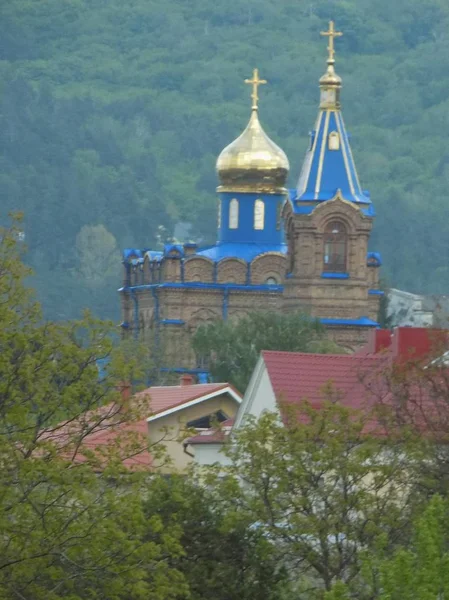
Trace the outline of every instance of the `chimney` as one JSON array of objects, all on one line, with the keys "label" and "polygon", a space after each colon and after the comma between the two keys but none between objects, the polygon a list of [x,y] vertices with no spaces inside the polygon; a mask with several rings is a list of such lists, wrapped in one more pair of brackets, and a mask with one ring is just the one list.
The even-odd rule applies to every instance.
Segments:
[{"label": "chimney", "polygon": [[370,333],[374,339],[370,340],[373,345],[372,348],[372,353],[377,353],[390,347],[392,342],[392,335],[390,330],[384,329],[375,329],[370,331]]},{"label": "chimney", "polygon": [[180,378],[180,385],[182,386],[186,386],[193,385],[194,383],[194,379],[192,375],[187,373],[184,373]]},{"label": "chimney", "polygon": [[393,353],[395,358],[401,360],[414,360],[428,357],[433,354],[442,354],[447,348],[447,331],[435,329],[412,327],[398,327],[394,330],[393,339]]},{"label": "chimney", "polygon": [[369,355],[376,354],[385,350],[391,347],[392,341],[392,334],[390,330],[384,329],[370,329],[368,333],[368,339],[366,344],[354,353],[360,355]]},{"label": "chimney", "polygon": [[131,397],[131,395],[132,387],[130,382],[124,382],[118,386],[118,390],[121,394],[122,400],[124,403],[128,401]]}]

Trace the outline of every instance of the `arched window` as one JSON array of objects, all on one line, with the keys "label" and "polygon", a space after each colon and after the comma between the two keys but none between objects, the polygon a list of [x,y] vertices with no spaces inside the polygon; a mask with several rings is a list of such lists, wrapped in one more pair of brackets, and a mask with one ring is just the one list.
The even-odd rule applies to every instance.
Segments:
[{"label": "arched window", "polygon": [[324,270],[328,272],[345,272],[347,267],[347,233],[346,228],[340,221],[332,221],[326,225],[324,236]]},{"label": "arched window", "polygon": [[254,230],[264,230],[265,209],[265,205],[263,201],[257,198],[254,205]]},{"label": "arched window", "polygon": [[270,285],[277,285],[278,283],[275,277],[274,277],[271,276],[266,279],[265,284]]},{"label": "arched window", "polygon": [[238,228],[239,216],[239,204],[238,200],[234,198],[230,201],[229,208],[229,229],[236,229]]}]

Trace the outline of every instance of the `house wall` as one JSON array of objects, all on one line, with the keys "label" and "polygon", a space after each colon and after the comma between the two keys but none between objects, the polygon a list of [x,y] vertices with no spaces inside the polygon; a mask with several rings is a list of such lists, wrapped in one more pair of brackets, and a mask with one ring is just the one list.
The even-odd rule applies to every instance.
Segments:
[{"label": "house wall", "polygon": [[[230,464],[229,459],[221,452],[223,445],[221,442],[216,444],[196,444],[193,451],[195,455],[195,463],[201,466],[206,466],[218,463],[222,465],[226,465]],[[192,449],[191,445],[188,449]]]},{"label": "house wall", "polygon": [[168,456],[172,463],[166,466],[161,466],[161,471],[165,473],[185,470],[193,460],[191,456],[184,452],[183,440],[191,434],[191,430],[187,432],[186,427],[187,422],[216,412],[221,409],[229,418],[234,417],[239,407],[239,403],[227,394],[223,394],[187,408],[181,409],[164,417],[148,422],[149,436],[150,444],[161,442],[165,445]]}]

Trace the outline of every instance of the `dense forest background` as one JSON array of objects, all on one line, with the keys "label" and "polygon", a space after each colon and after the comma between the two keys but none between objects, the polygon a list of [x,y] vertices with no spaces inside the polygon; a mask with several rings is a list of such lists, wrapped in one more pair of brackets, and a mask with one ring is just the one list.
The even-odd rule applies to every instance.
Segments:
[{"label": "dense forest background", "polygon": [[343,109],[363,187],[369,189],[378,214],[370,246],[382,252],[389,284],[415,292],[448,293],[449,81],[449,2],[441,0],[155,0],[0,0],[0,221],[4,221],[9,210],[23,210],[27,259],[36,272],[34,279],[48,317],[62,319],[76,316],[85,305],[103,317],[120,318],[116,290],[121,284],[120,250],[124,247],[156,247],[178,222],[191,222],[190,237],[208,242],[215,238],[216,198],[215,160],[220,150],[240,133],[249,118],[249,90],[242,83],[256,65],[271,84],[262,89],[261,118],[267,132],[283,147],[291,161],[290,184],[294,187],[318,106],[318,79],[324,71],[327,43],[318,35],[332,17],[345,36],[338,41],[337,70],[343,78]]}]

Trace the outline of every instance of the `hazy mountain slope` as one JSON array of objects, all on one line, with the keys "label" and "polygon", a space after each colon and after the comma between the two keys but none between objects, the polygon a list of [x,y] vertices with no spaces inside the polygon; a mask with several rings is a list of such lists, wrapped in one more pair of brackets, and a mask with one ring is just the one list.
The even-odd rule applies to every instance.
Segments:
[{"label": "hazy mountain slope", "polygon": [[215,235],[216,185],[214,162],[219,151],[243,130],[249,115],[249,91],[242,81],[257,65],[270,84],[261,91],[261,118],[268,133],[287,151],[292,165],[291,182],[294,186],[318,105],[317,81],[324,70],[326,42],[318,35],[332,17],[345,34],[338,42],[338,72],[343,78],[343,109],[362,183],[370,191],[378,213],[371,245],[382,252],[391,285],[419,292],[449,292],[448,244],[449,126],[449,4],[443,0],[328,0],[233,0],[128,0],[13,0],[0,6],[0,220],[11,210],[24,209],[29,260],[37,271],[36,283],[49,316],[66,319],[87,305],[102,316],[118,317],[116,290],[121,280],[119,249],[125,246],[155,246],[159,224],[171,231],[178,220],[192,220],[194,235],[210,239]]}]

